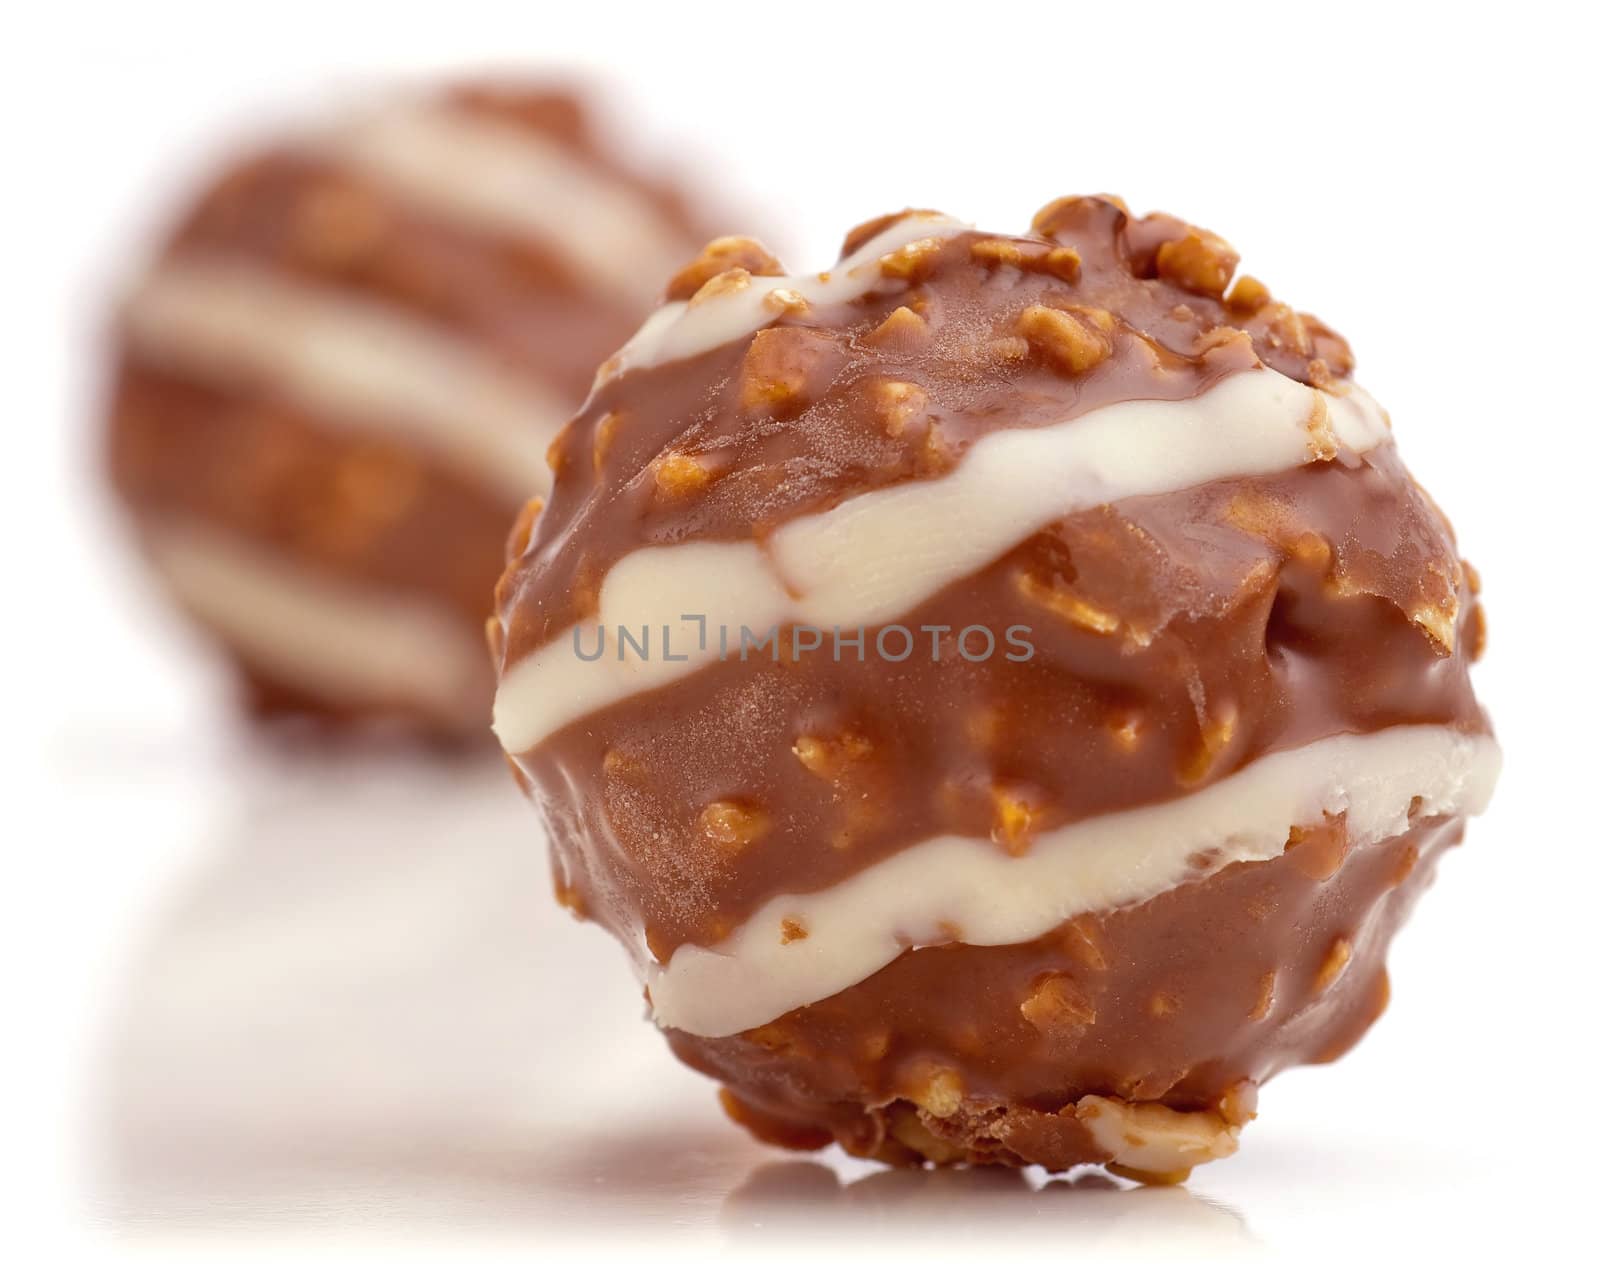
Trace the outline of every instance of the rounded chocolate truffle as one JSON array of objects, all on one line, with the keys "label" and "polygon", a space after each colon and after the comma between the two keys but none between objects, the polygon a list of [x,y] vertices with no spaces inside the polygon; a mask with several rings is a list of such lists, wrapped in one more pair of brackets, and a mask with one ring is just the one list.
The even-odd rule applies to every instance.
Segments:
[{"label": "rounded chocolate truffle", "polygon": [[1467,675],[1484,639],[1475,575],[1458,557],[1451,527],[1398,459],[1386,415],[1352,380],[1349,347],[1322,324],[1272,298],[1219,237],[1164,215],[1134,218],[1116,198],[1053,202],[1023,235],[984,234],[936,213],[906,212],[858,228],[832,271],[790,279],[751,241],[717,242],[602,372],[584,408],[555,441],[553,496],[498,587],[496,732],[547,823],[559,898],[621,938],[641,969],[654,1018],[682,1060],[723,1082],[727,1112],[762,1138],[906,1163],[1104,1164],[1138,1179],[1169,1182],[1234,1149],[1260,1083],[1292,1064],[1332,1059],[1357,1040],[1385,1006],[1385,949],[1445,849],[1489,799],[1500,757]]},{"label": "rounded chocolate truffle", "polygon": [[548,489],[547,446],[588,389],[595,365],[635,328],[671,273],[705,236],[673,190],[630,169],[597,138],[578,99],[563,90],[481,84],[390,97],[286,137],[231,162],[188,209],[120,309],[109,411],[110,472],[143,549],[176,601],[229,648],[258,711],[307,713],[326,721],[390,720],[429,734],[482,736],[494,685],[482,640],[483,615],[504,558],[505,531],[527,499]]}]

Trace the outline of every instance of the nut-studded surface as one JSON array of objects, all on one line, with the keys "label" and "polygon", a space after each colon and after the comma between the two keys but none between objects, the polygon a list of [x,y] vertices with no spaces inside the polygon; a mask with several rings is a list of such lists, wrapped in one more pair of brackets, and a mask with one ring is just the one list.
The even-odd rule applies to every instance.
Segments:
[{"label": "nut-studded surface", "polygon": [[[1221,482],[1178,496],[1142,498],[1061,520],[983,571],[938,594],[899,623],[949,626],[948,646],[967,625],[1028,624],[1035,657],[1023,662],[913,659],[897,664],[823,650],[796,660],[718,661],[639,702],[628,699],[583,718],[520,759],[556,822],[557,874],[597,917],[626,935],[640,927],[653,957],[664,962],[680,943],[713,944],[767,897],[821,888],[936,833],[957,832],[1015,844],[1049,826],[1181,795],[1262,755],[1338,731],[1367,731],[1402,722],[1435,722],[1471,731],[1484,725],[1468,682],[1466,653],[1441,658],[1403,600],[1429,583],[1425,562],[1454,557],[1445,535],[1390,453],[1358,468],[1316,467],[1263,480]],[[756,804],[779,835],[750,840],[735,861],[702,833],[702,809],[728,797]],[[1355,548],[1387,538],[1395,548],[1381,560]],[[1007,794],[1027,805],[1026,828],[1004,809]]]},{"label": "nut-studded surface", "polygon": [[[1331,1061],[1356,1042],[1387,1005],[1384,951],[1433,873],[1437,855],[1460,838],[1460,821],[1433,820],[1379,844],[1351,849],[1337,820],[1307,831],[1278,860],[1237,866],[1128,910],[1073,919],[1030,944],[994,947],[948,946],[918,949],[843,993],[739,1035],[712,1039],[670,1030],[667,1038],[680,1059],[726,1082],[754,1132],[794,1146],[836,1140],[853,1152],[886,1160],[1037,1162],[1053,1170],[1104,1157],[1072,1107],[1086,1096],[1162,1105],[1181,1112],[1226,1112],[1230,1094],[1296,1063]],[[1329,954],[1345,957],[1328,979]]]},{"label": "nut-studded surface", "polygon": [[[1472,740],[1489,732],[1466,675],[1484,632],[1473,575],[1457,556],[1452,532],[1386,441],[1353,448],[1331,415],[1353,401],[1349,347],[1320,323],[1275,300],[1218,237],[1161,214],[1136,220],[1113,198],[1054,202],[1022,237],[963,230],[908,214],[868,223],[846,240],[846,256],[886,243],[844,301],[826,273],[809,293],[752,244],[724,240],[678,277],[671,306],[646,325],[703,322],[706,341],[629,343],[555,444],[559,477],[544,516],[498,587],[503,700],[519,668],[594,619],[611,574],[671,546],[774,545],[785,528],[874,494],[942,481],[997,435],[1086,425],[1117,404],[1210,404],[1225,386],[1313,387],[1285,467],[1252,473],[1219,454],[1205,481],[1092,504],[1047,520],[974,571],[959,571],[892,621],[914,632],[1027,629],[1027,659],[885,659],[779,644],[778,659],[704,661],[636,693],[582,705],[512,758],[549,824],[558,896],[618,934],[646,970],[668,970],[681,949],[723,953],[766,902],[810,898],[941,837],[990,844],[996,857],[1027,857],[1039,836],[1106,813],[1151,810],[1307,742],[1430,723]],[[1382,864],[1425,854],[1460,834],[1449,810],[1397,839],[1334,847],[1342,826],[1300,829],[1276,859],[1214,873],[1205,853],[1161,894],[1112,913],[1065,918],[1027,944],[966,944],[958,927],[904,939],[902,956],[855,985],[729,1037],[670,1031],[676,1051],[730,1085],[729,1110],[754,1130],[802,1145],[830,1138],[887,1159],[1037,1161],[1054,1167],[1115,1155],[1105,1140],[1165,1119],[1113,1105],[1166,1102],[1177,1112],[1222,1111],[1243,1086],[1352,1043],[1373,1017],[1372,994],[1388,936],[1405,911]],[[815,942],[811,916],[799,908],[773,934],[791,954]],[[1094,1126],[1050,1115],[1098,1095]],[[759,293],[759,323],[742,330],[726,316]],[[1159,468],[1131,417],[1126,454]],[[1239,438],[1199,406],[1191,430]],[[1178,1119],[1170,1137],[1213,1146]],[[868,654],[885,626],[881,616],[863,629]],[[1215,1149],[1241,1124],[1220,1116]]]},{"label": "nut-studded surface", "polygon": [[[557,441],[567,479],[552,499],[546,521],[567,533],[515,569],[514,589],[538,594],[542,625],[512,631],[508,661],[586,614],[594,595],[577,585],[641,545],[760,536],[795,518],[867,491],[948,471],[971,443],[993,431],[1054,423],[1126,399],[1189,399],[1233,372],[1263,364],[1307,384],[1351,371],[1349,347],[1321,324],[1279,302],[1257,303],[1249,313],[1179,287],[1156,274],[1157,237],[1186,229],[1168,217],[1132,220],[1112,201],[1085,198],[1050,206],[1038,218],[1054,239],[1005,239],[973,232],[929,240],[914,269],[839,307],[798,306],[774,315],[769,327],[688,361],[643,368],[600,384]],[[668,454],[698,459],[709,476],[703,500],[663,500],[656,484],[640,481]],[[1061,324],[1105,345],[1104,357],[1076,371],[1061,354]],[[1055,239],[1070,243],[1081,260],[1072,279],[1036,266],[1062,247]],[[609,443],[596,467],[594,433],[614,414]],[[995,259],[996,243],[1015,244],[1020,263]]]},{"label": "nut-studded surface", "polygon": [[[130,297],[109,404],[111,477],[162,571],[161,537],[240,544],[305,577],[309,591],[348,589],[430,609],[474,646],[499,567],[505,531],[526,491],[493,458],[530,456],[529,483],[545,484],[539,452],[586,389],[596,363],[623,339],[675,264],[672,255],[652,260],[627,242],[593,245],[639,279],[631,296],[596,278],[564,243],[512,224],[478,218],[389,181],[344,141],[343,121],[327,124],[234,163],[184,214],[144,283]],[[406,351],[384,348],[385,329],[321,357],[342,367],[318,368],[318,351],[292,347],[294,332],[276,335],[275,357],[239,360],[185,343],[184,333],[151,340],[141,324],[154,285],[198,271],[222,287],[259,280],[271,305],[281,296],[340,323],[342,306],[437,354],[441,401],[427,405],[444,423],[432,439],[396,428],[384,406],[408,410],[403,367]],[[700,234],[674,192],[627,170],[596,140],[576,99],[562,92],[474,85],[370,109],[372,121],[403,111],[471,137],[481,132],[513,159],[518,145],[536,148],[550,172],[630,204],[682,254]],[[463,674],[461,704],[418,701],[397,684],[389,695],[354,681],[304,680],[235,634],[221,633],[243,667],[258,709],[309,712],[324,718],[398,718],[424,731],[481,736],[493,676],[482,666]],[[486,432],[526,433],[490,450],[487,468],[450,440],[452,421]],[[249,352],[253,303],[269,318],[258,298],[223,296],[235,309],[220,322]],[[359,392],[354,399],[304,394],[293,378],[322,374]],[[399,142],[379,133],[389,164],[407,161]],[[576,236],[601,234],[574,218]],[[487,375],[494,402],[478,402]],[[509,174],[479,172],[490,186]]]}]

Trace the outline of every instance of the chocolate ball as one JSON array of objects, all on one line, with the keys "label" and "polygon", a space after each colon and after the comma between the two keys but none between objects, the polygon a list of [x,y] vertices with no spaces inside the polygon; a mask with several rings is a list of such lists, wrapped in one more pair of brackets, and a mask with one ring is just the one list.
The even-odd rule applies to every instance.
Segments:
[{"label": "chocolate ball", "polygon": [[485,609],[504,559],[505,532],[526,500],[548,489],[547,445],[588,389],[595,365],[627,336],[703,233],[672,190],[630,169],[593,133],[580,100],[561,90],[480,84],[386,98],[236,158],[194,202],[126,298],[117,322],[117,362],[108,410],[111,480],[132,515],[136,538],[174,599],[231,651],[256,708],[346,722],[392,721],[428,734],[482,737],[494,684],[481,637]]},{"label": "chocolate ball", "polygon": [[892,1163],[997,1162],[1058,1170],[1093,1161],[1143,1181],[1170,1182],[1235,1148],[1260,1084],[1288,1065],[1332,1059],[1358,1040],[1386,1004],[1385,949],[1446,849],[1490,797],[1500,757],[1467,675],[1484,639],[1475,573],[1458,557],[1451,527],[1398,459],[1386,414],[1353,381],[1349,347],[1321,323],[1272,298],[1219,237],[1164,215],[1134,218],[1116,198],[1053,202],[1023,235],[984,234],[936,213],[907,212],[860,227],[831,271],[792,279],[750,241],[715,243],[614,359],[552,449],[557,480],[536,530],[517,539],[498,593],[496,732],[548,826],[558,897],[620,938],[642,971],[652,1015],[681,1060],[723,1082],[726,1111],[760,1137],[793,1147],[841,1146]]}]

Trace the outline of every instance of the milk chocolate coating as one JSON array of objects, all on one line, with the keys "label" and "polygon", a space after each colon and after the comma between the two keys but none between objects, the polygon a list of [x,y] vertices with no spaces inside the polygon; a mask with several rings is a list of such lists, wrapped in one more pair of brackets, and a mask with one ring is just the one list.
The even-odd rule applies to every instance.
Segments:
[{"label": "milk chocolate coating", "polygon": [[[1358,467],[1316,466],[1260,480],[1232,480],[1070,516],[900,619],[909,628],[1029,622],[1036,657],[1023,662],[800,660],[714,663],[670,686],[583,717],[520,760],[560,832],[553,846],[561,886],[614,931],[642,935],[652,956],[665,962],[680,943],[713,944],[769,897],[823,888],[911,844],[944,832],[990,836],[996,786],[1026,793],[1045,827],[1179,796],[1273,751],[1340,733],[1418,722],[1483,730],[1462,651],[1443,658],[1391,594],[1427,584],[1426,563],[1454,557],[1446,535],[1388,447]],[[1015,580],[1070,578],[1077,593],[1142,623],[1155,637],[1135,652],[1019,603]],[[697,827],[706,804],[733,795],[758,807],[785,835],[757,840],[732,859],[706,844]],[[1283,547],[1284,529],[1252,522],[1267,510],[1335,546],[1364,588],[1345,596],[1328,591],[1329,563]],[[1191,688],[1200,685],[1209,703],[1238,706],[1229,742],[1212,757]],[[837,744],[837,774],[814,774],[795,759],[800,738]],[[1352,547],[1388,543],[1383,574]],[[1131,754],[1115,730],[1135,722],[1140,746]],[[870,741],[870,753],[849,757],[851,740]],[[725,728],[746,718],[758,719],[749,731]]]},{"label": "milk chocolate coating", "polygon": [[[774,897],[822,891],[942,833],[990,839],[1017,856],[1043,831],[1192,794],[1270,754],[1338,735],[1427,723],[1478,736],[1490,730],[1467,677],[1484,637],[1474,574],[1458,559],[1452,530],[1386,442],[1360,455],[1315,456],[1296,468],[1113,502],[1060,518],[894,620],[905,627],[1028,624],[1036,652],[1027,662],[835,660],[826,653],[717,663],[577,717],[512,760],[549,826],[557,897],[614,932],[647,968],[689,944],[714,949]],[[538,526],[519,539],[496,595],[501,674],[594,613],[605,574],[633,551],[688,542],[763,541],[787,523],[869,492],[945,476],[988,434],[1058,424],[1114,403],[1195,399],[1230,377],[1260,366],[1337,396],[1353,363],[1343,340],[1233,273],[1236,256],[1216,237],[1164,215],[1136,219],[1109,197],[1053,203],[1024,237],[960,232],[918,247],[856,301],[789,308],[757,332],[689,357],[604,375],[553,449],[558,481]],[[1135,907],[1072,918],[1036,941],[988,947],[951,941],[910,951],[852,987],[731,1037],[667,1031],[679,1057],[726,1084],[728,1111],[759,1136],[801,1148],[828,1142],[893,1162],[995,1161],[1060,1168],[1108,1157],[1073,1109],[1092,1096],[1240,1117],[1241,1096],[1286,1066],[1330,1058],[1353,1044],[1382,1009],[1385,947],[1462,820],[1417,818],[1402,836],[1351,846],[1339,818],[1296,832],[1282,855],[1178,885]],[[721,249],[681,276],[674,297],[739,284],[717,268],[779,273],[758,251]],[[1027,808],[1021,833],[996,814],[1004,798]],[[1060,331],[1029,318],[1032,307],[1077,317]],[[706,816],[721,803],[740,813],[732,835]],[[847,253],[891,224],[890,217],[852,233]]]},{"label": "milk chocolate coating", "polygon": [[[896,1163],[970,1161],[1062,1169],[1102,1158],[1071,1105],[1084,1095],[1108,1095],[1185,1110],[1219,1110],[1230,1097],[1297,1063],[1332,1061],[1355,1044],[1386,1007],[1389,987],[1383,961],[1390,939],[1432,878],[1438,854],[1461,837],[1461,821],[1432,820],[1384,842],[1351,849],[1337,821],[1306,831],[1299,843],[1271,862],[1239,864],[1123,911],[1078,917],[1032,943],[992,947],[953,944],[911,951],[858,985],[757,1029],[715,1040],[669,1029],[668,1041],[681,1060],[729,1085],[735,1115],[760,1135],[797,1147],[837,1141],[850,1152]],[[922,1106],[932,1076],[955,1077],[962,1094],[956,1111],[937,1114]]]},{"label": "milk chocolate coating", "polygon": [[[156,359],[119,330],[107,412],[110,479],[139,532],[172,523],[263,553],[333,590],[378,591],[433,609],[468,633],[478,633],[503,560],[505,533],[522,503],[457,460],[374,419],[352,419],[308,406],[278,383]],[[183,214],[153,262],[153,270],[190,261],[246,265],[282,282],[388,311],[465,345],[558,407],[554,420],[528,422],[529,431],[552,430],[588,389],[595,364],[623,340],[641,318],[639,303],[600,286],[562,247],[537,235],[454,216],[299,138],[289,138],[231,162]],[[707,233],[674,190],[625,166],[595,137],[579,99],[564,91],[471,84],[441,89],[419,102],[550,145],[580,170],[616,185],[691,246]],[[303,714],[321,722],[387,722],[417,733],[483,742],[493,675],[486,661],[478,681],[449,712],[398,695],[384,699],[288,679],[238,648],[232,652],[254,709],[268,715]],[[628,244],[610,246],[625,261]]]}]

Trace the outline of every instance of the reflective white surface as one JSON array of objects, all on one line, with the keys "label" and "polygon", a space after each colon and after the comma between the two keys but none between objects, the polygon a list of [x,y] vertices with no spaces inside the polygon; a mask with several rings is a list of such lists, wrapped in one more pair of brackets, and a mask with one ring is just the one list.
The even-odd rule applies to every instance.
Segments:
[{"label": "reflective white surface", "polygon": [[837,1156],[795,1157],[758,1146],[719,1113],[711,1084],[676,1065],[643,1017],[639,991],[609,939],[575,924],[551,901],[540,833],[501,767],[393,755],[292,757],[257,749],[230,759],[238,779],[191,865],[140,938],[112,996],[108,1037],[95,1070],[93,1210],[120,1235],[146,1239],[221,1232],[497,1235],[578,1244],[594,1240],[675,1244],[701,1236],[746,1246],[879,1241],[1056,1241],[1101,1245],[1139,1237],[1159,1249],[1231,1253],[1257,1244],[1238,1209],[1185,1189],[1132,1188],[1095,1173],[1060,1181],[1005,1171],[902,1173]]}]

